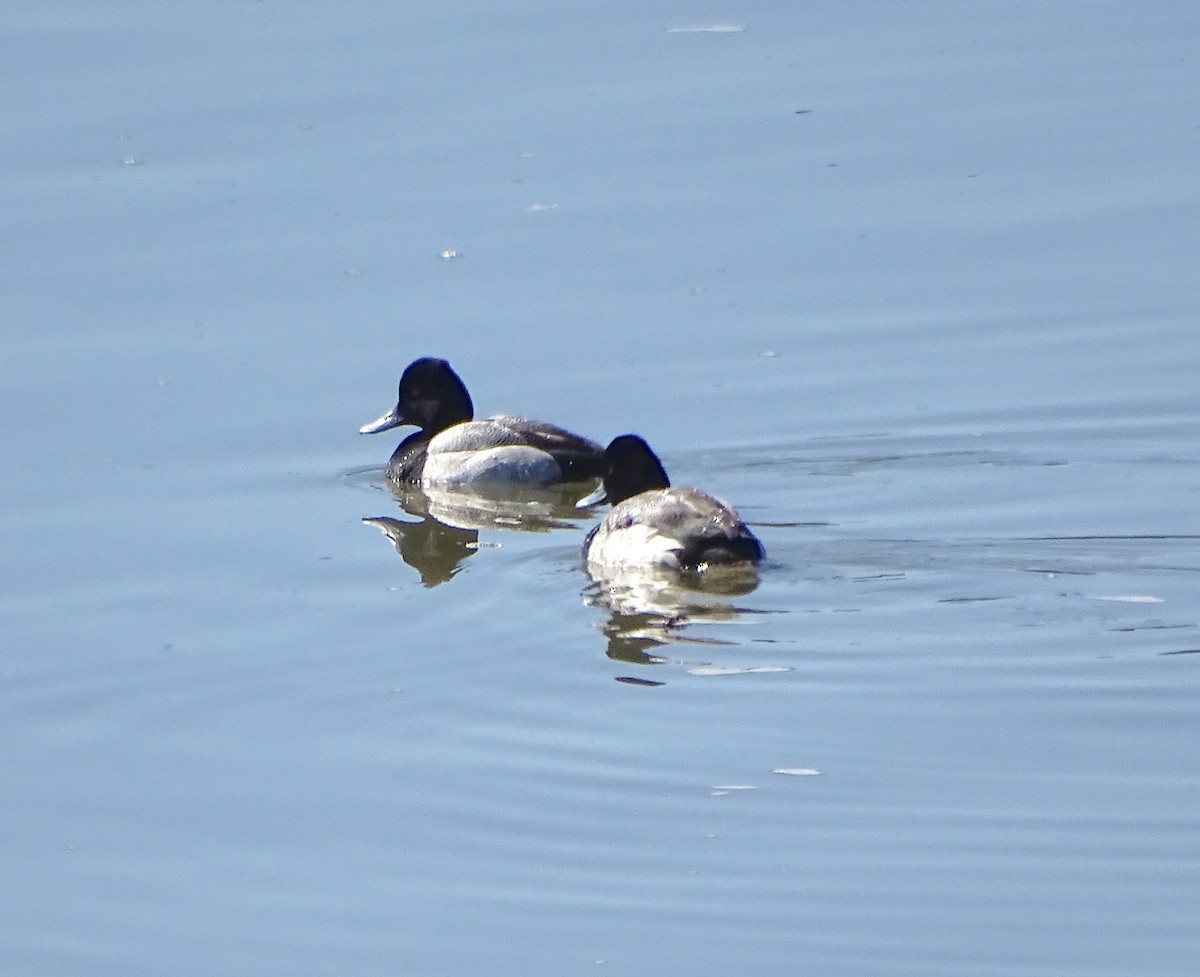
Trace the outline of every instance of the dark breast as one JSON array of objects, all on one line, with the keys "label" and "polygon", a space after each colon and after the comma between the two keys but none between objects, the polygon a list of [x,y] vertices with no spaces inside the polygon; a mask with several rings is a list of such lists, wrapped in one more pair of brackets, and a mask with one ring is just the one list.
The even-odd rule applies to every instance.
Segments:
[{"label": "dark breast", "polygon": [[398,484],[418,482],[422,475],[427,454],[429,439],[423,432],[418,431],[404,439],[393,453],[387,466],[387,477]]}]

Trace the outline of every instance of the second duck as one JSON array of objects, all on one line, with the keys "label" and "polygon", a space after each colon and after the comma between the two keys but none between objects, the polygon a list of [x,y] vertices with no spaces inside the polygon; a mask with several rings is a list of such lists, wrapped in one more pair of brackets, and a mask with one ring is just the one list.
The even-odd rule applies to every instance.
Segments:
[{"label": "second duck", "polygon": [[608,500],[614,507],[586,538],[583,547],[584,563],[599,570],[644,567],[697,572],[716,565],[754,564],[765,558],[762,545],[732,508],[707,493],[687,488],[673,488],[659,459],[642,438],[632,434],[616,437],[604,451],[603,488],[579,505]]}]

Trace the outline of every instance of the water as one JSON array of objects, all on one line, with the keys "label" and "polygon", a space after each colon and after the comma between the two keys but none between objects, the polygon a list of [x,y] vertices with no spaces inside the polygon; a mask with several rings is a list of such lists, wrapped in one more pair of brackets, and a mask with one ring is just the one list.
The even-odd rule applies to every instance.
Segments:
[{"label": "water", "polygon": [[[1197,211],[1194,4],[792,5],[762,2],[718,11],[675,5],[289,9],[262,2],[193,9],[20,5],[8,15],[2,47],[5,340],[3,622],[0,963],[5,974],[684,973],[1186,975],[1198,956],[1198,631]],[[449,535],[426,522],[409,563],[364,517],[411,521],[379,478],[394,441],[353,433],[391,403],[401,368],[422,353],[450,357],[482,411],[527,412],[600,439],[635,429],[659,451],[673,479],[729,497],[763,540],[770,555],[757,588],[738,595],[606,594],[577,565],[587,519],[564,509]]]}]

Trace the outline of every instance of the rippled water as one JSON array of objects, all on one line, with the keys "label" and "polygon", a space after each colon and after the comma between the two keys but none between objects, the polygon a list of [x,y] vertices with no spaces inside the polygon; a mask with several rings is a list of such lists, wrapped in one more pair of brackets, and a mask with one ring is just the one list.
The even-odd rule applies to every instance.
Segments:
[{"label": "rippled water", "polygon": [[[3,565],[0,967],[5,974],[690,973],[1189,975],[1200,952],[1200,774],[1191,745],[1200,729],[1198,312],[1195,5],[1062,4],[1046,9],[757,4],[712,12],[641,5],[572,13],[550,4],[321,11],[250,2],[212,10],[19,6],[0,45],[9,147],[0,159],[6,320]],[[422,353],[450,357],[482,412],[527,412],[601,439],[634,429],[658,450],[675,482],[732,500],[769,551],[759,578],[697,593],[660,580],[591,581],[578,561],[590,514],[563,498],[527,499],[481,514],[457,499],[394,498],[381,477],[393,440],[353,433],[391,403],[401,368]]]}]

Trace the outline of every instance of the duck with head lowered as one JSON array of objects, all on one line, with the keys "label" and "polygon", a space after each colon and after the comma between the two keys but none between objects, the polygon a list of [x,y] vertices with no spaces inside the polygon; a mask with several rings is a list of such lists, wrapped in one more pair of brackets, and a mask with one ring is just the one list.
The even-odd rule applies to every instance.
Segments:
[{"label": "duck with head lowered", "polygon": [[603,474],[605,453],[601,445],[555,425],[506,414],[475,421],[472,401],[462,380],[445,360],[427,357],[415,360],[406,368],[400,380],[397,404],[387,413],[359,430],[370,435],[408,424],[419,428],[402,441],[392,454],[386,470],[389,481],[441,487],[549,487],[564,483],[592,482]]},{"label": "duck with head lowered", "polygon": [[760,562],[766,554],[760,542],[731,507],[712,496],[696,489],[672,487],[660,460],[640,436],[629,434],[617,437],[605,448],[601,488],[580,502],[580,506],[608,500],[614,507],[584,540],[583,553],[585,565],[600,572],[636,568],[699,571],[718,566],[747,566]]}]

